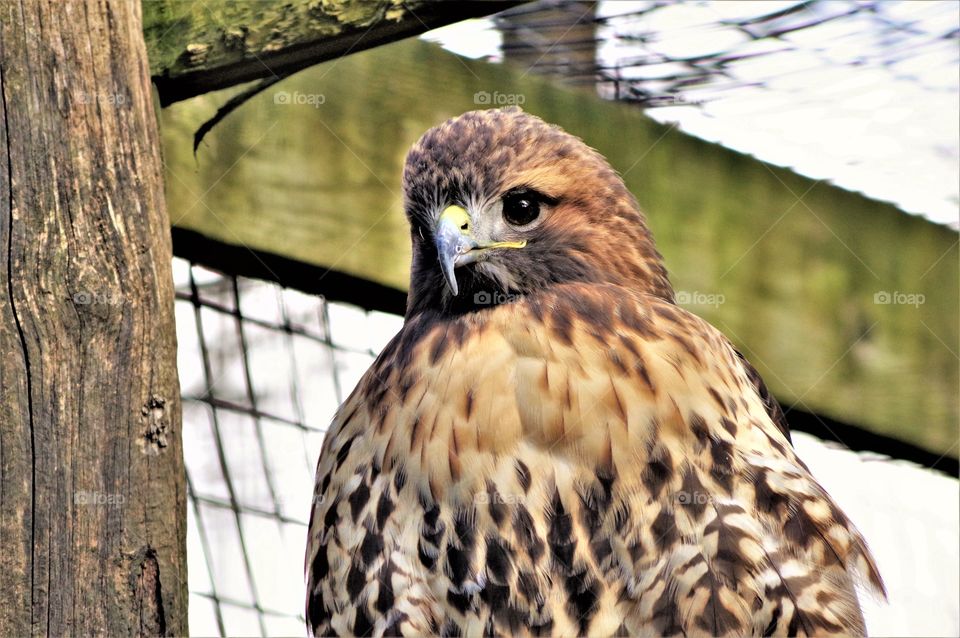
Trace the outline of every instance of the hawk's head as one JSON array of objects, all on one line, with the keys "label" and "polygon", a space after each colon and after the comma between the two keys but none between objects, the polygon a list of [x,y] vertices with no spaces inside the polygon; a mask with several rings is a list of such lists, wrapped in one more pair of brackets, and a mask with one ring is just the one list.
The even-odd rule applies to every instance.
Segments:
[{"label": "hawk's head", "polygon": [[573,135],[515,108],[467,112],[426,132],[408,153],[403,178],[406,213],[412,226],[413,257],[408,316],[429,308],[450,314],[468,312],[565,282],[606,282],[619,284],[672,300],[673,296],[662,261],[633,196],[604,158]]}]

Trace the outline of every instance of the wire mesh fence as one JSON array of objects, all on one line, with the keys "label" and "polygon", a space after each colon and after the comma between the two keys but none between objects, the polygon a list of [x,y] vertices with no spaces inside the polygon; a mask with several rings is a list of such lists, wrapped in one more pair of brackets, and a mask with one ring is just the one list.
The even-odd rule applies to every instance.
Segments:
[{"label": "wire mesh fence", "polygon": [[488,20],[457,24],[424,35],[457,52],[514,63],[525,74],[539,74],[596,91],[600,97],[634,104],[659,121],[677,126],[680,130],[858,192],[894,203],[905,210],[956,226],[959,195],[956,183],[960,98],[960,5],[954,1],[781,0],[760,2],[701,0],[677,3],[654,0],[586,2],[579,0],[541,0],[509,9]]},{"label": "wire mesh fence", "polygon": [[315,465],[326,428],[341,401],[403,321],[399,317],[332,302],[264,281],[222,274],[177,258],[174,263],[180,380],[183,400],[183,434],[188,483],[188,546],[191,635],[284,636],[304,634],[302,566]]},{"label": "wire mesh fence", "polygon": [[503,40],[500,49],[505,59],[517,61],[532,72],[595,85],[602,96],[650,107],[703,104],[749,88],[777,89],[787,78],[832,70],[847,77],[843,67],[864,71],[884,70],[890,78],[912,82],[930,93],[955,93],[958,79],[952,71],[958,60],[957,41],[960,36],[960,17],[956,3],[843,0],[794,0],[767,2],[725,2],[705,1],[674,3],[651,0],[627,2],[586,2],[582,0],[540,0],[501,12],[492,19]]}]

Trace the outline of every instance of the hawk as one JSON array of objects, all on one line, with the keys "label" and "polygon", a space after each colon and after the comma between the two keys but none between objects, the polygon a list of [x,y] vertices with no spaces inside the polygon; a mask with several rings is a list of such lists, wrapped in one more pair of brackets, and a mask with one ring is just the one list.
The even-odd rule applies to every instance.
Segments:
[{"label": "hawk", "polygon": [[408,153],[403,174],[404,205],[411,229],[413,257],[405,322],[336,414],[320,453],[306,555],[307,624],[313,635],[566,635],[720,636],[865,634],[855,587],[860,582],[882,594],[882,581],[862,536],[795,455],[783,415],[757,373],[718,330],[676,305],[668,276],[637,202],[605,159],[579,139],[517,108],[468,112],[427,131]]}]

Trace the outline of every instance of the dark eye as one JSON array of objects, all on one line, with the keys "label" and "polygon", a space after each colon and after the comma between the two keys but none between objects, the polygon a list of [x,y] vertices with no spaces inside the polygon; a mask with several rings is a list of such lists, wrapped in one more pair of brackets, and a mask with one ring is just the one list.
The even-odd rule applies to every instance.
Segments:
[{"label": "dark eye", "polygon": [[507,193],[502,199],[503,205],[502,213],[505,221],[514,226],[521,226],[526,225],[537,219],[540,214],[540,203],[537,193],[527,190]]}]

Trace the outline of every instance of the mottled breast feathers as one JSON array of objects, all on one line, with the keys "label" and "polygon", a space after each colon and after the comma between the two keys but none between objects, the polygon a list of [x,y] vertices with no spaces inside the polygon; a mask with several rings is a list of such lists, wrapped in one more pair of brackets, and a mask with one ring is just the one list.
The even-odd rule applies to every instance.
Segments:
[{"label": "mottled breast feathers", "polygon": [[610,284],[571,283],[521,297],[516,301],[455,317],[423,312],[410,317],[338,412],[320,456],[306,562],[308,624],[315,635],[863,635],[864,627],[854,588],[858,578],[881,592],[883,585],[861,536],[795,455],[757,375],[717,330],[667,300]]}]

